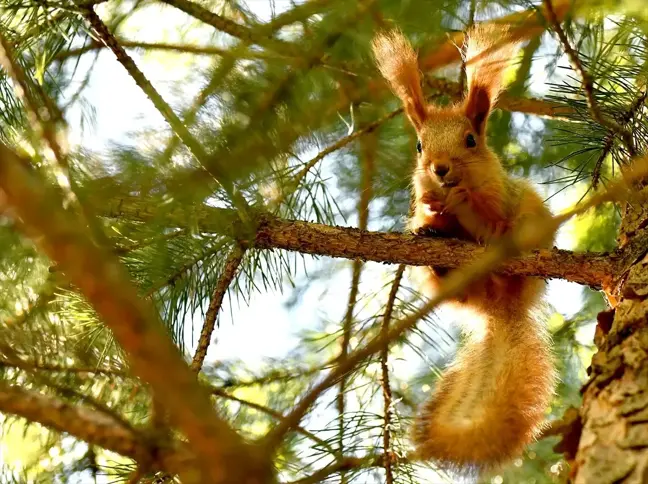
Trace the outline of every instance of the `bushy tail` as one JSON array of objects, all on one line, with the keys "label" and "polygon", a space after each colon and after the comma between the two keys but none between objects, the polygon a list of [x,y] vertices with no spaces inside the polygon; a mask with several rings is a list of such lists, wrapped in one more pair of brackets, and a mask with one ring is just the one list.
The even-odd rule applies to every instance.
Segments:
[{"label": "bushy tail", "polygon": [[545,411],[548,407],[553,393],[555,377],[546,333],[529,314],[517,321],[496,320],[486,315],[484,330],[470,335],[467,343],[460,351],[455,362],[441,378],[431,399],[423,407],[415,424],[414,441],[421,458],[437,460],[439,464],[464,471],[492,468],[520,454],[526,445],[532,442],[541,429]]}]

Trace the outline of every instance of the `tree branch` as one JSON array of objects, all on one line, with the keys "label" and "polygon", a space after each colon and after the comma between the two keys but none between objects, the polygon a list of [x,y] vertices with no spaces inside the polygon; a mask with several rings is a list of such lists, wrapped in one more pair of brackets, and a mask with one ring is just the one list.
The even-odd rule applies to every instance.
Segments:
[{"label": "tree branch", "polygon": [[0,383],[0,409],[2,413],[19,416],[31,422],[37,422],[48,428],[71,435],[76,438],[133,459],[146,467],[161,468],[173,474],[181,474],[196,464],[195,459],[184,446],[156,447],[143,435],[139,435],[104,413],[84,407],[70,404],[62,400],[18,387]]},{"label": "tree branch", "polygon": [[[483,255],[485,248],[470,242],[453,239],[418,236],[393,232],[362,232],[356,228],[332,226],[301,221],[286,220],[267,215],[261,215],[254,239],[243,241],[258,249],[281,249],[308,254],[350,259],[358,258],[368,261],[419,266],[432,266],[450,269],[457,268],[473,261]],[[622,253],[598,253],[592,252],[578,253],[565,250],[555,249],[534,251],[528,255],[507,261],[495,271],[507,275],[521,275],[563,279],[595,288],[612,281],[622,257]],[[189,219],[184,210],[165,213],[169,226],[184,228],[190,220],[205,233],[217,233],[238,238],[245,232],[236,221],[236,213],[232,210],[202,206],[190,208],[193,218]],[[97,207],[102,208],[104,217],[123,218],[144,222],[160,219],[155,212],[155,204],[145,203],[134,197],[124,197],[110,201],[97,200]]]},{"label": "tree branch", "polygon": [[634,183],[648,175],[648,157],[639,160],[625,173],[623,179],[611,183],[605,192],[597,194],[581,204],[561,214],[541,222],[529,221],[488,248],[480,258],[460,270],[449,273],[434,297],[412,314],[394,324],[387,333],[382,332],[363,347],[343,359],[317,384],[304,396],[276,427],[269,432],[263,440],[263,444],[269,449],[276,449],[287,433],[299,423],[323,392],[327,390],[362,362],[408,331],[425,315],[449,298],[455,297],[473,282],[482,278],[491,273],[505,260],[542,245],[552,238],[559,227],[573,216],[580,214],[604,202],[628,199],[635,195],[630,192]]},{"label": "tree branch", "polygon": [[[535,6],[527,10],[515,13],[493,20],[491,23],[511,25],[511,39],[520,41],[526,40],[539,35],[546,29],[545,19],[547,11],[543,8],[539,9]],[[419,63],[422,70],[427,71],[441,68],[461,60],[461,53],[457,46],[463,45],[465,34],[461,32],[457,32],[450,35],[446,41],[435,47],[428,53],[423,54]],[[559,21],[564,18],[572,6],[576,8],[581,4],[586,3],[581,0],[557,0],[554,4],[554,11]]]},{"label": "tree branch", "polygon": [[187,0],[160,0],[163,2],[217,29],[243,41],[250,44],[255,44],[279,52],[283,52],[295,54],[298,50],[294,45],[274,38],[270,35],[258,35],[256,31],[210,11],[198,4]]},{"label": "tree branch", "polygon": [[207,352],[218,315],[220,309],[225,295],[236,274],[244,254],[244,250],[238,247],[235,247],[227,260],[222,274],[213,292],[200,336],[196,351],[190,367],[193,372],[200,372]]},{"label": "tree branch", "polygon": [[111,33],[93,9],[89,8],[85,12],[86,19],[101,40],[112,50],[116,57],[136,83],[151,101],[170,126],[174,132],[189,149],[203,169],[213,176],[229,195],[244,221],[249,221],[247,202],[234,190],[227,170],[216,158],[207,163],[207,154],[202,146],[162,97]]},{"label": "tree branch", "polygon": [[[385,484],[393,484],[394,480],[392,466],[393,454],[391,450],[391,433],[392,411],[392,394],[390,384],[388,363],[389,353],[389,346],[387,342],[381,351],[380,359],[381,369],[381,383],[384,403],[383,410],[384,417],[383,432],[383,465],[386,475]],[[389,327],[392,315],[394,304],[401,282],[405,267],[404,265],[400,265],[397,270],[389,295],[381,327],[381,334],[385,342],[389,331]]]},{"label": "tree branch", "polygon": [[547,17],[558,37],[569,59],[573,69],[580,75],[583,83],[583,88],[587,102],[592,118],[601,125],[622,138],[628,150],[629,156],[634,157],[636,153],[633,136],[631,132],[612,119],[603,115],[594,95],[594,82],[590,73],[585,70],[579,57],[572,47],[570,42],[560,24],[560,21],[551,0],[542,0]]},{"label": "tree branch", "polygon": [[142,436],[133,434],[132,430],[123,427],[120,422],[116,421],[110,416],[100,412],[68,403],[61,400],[15,386],[0,383],[0,412],[20,416],[32,422],[38,422],[47,427],[58,431],[70,434],[79,439],[115,452],[141,462],[151,459],[151,454]]}]

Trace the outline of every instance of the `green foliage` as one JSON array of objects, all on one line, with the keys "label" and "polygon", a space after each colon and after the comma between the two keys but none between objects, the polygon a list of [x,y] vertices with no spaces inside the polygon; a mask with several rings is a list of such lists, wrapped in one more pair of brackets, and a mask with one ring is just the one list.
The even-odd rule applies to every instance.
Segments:
[{"label": "green foliage", "polygon": [[[115,209],[114,216],[100,218],[100,230],[123,262],[142,297],[153,302],[176,344],[190,360],[210,301],[236,242],[229,235],[243,223],[229,216],[215,217],[213,232],[200,228],[205,208],[233,209],[224,181],[213,178],[213,166],[225,166],[228,180],[254,211],[268,210],[279,217],[328,224],[357,224],[358,200],[367,187],[362,184],[362,138],[374,142],[369,227],[373,230],[403,230],[410,203],[410,178],[417,138],[404,116],[395,116],[319,159],[317,154],[401,107],[379,81],[369,50],[370,41],[378,29],[398,25],[424,55],[452,31],[466,28],[471,2],[460,0],[330,2],[278,3],[274,23],[293,15],[286,26],[266,22],[256,2],[210,1],[200,5],[280,44],[258,45],[221,33],[187,16],[174,31],[157,37],[153,28],[141,35],[128,25],[152,24],[149,16],[181,15],[170,7],[158,10],[144,2],[111,1],[96,7],[118,38],[153,43],[192,39],[191,32],[207,31],[199,46],[218,47],[224,55],[177,54],[136,55],[146,51],[128,49],[207,153],[206,159],[198,160],[153,113],[136,130],[105,141],[107,147],[74,146],[68,160],[72,188],[84,207],[104,205]],[[144,384],[128,375],[128,360],[92,308],[5,216],[0,221],[0,375],[3,380],[111,415],[129,426],[151,430],[152,398]],[[252,247],[246,251],[217,320],[216,341],[227,324],[244,325],[238,316],[266,295],[282,299],[296,342],[295,349],[252,366],[245,358],[221,359],[217,343],[200,378],[214,389],[214,403],[224,417],[248,439],[261,438],[331,366],[340,351],[351,262]],[[577,200],[616,175],[628,159],[627,146],[592,118],[577,74],[568,68],[560,47],[548,34],[527,43],[510,78],[509,95],[543,97],[571,110],[566,119],[548,119],[500,110],[491,117],[489,141],[509,171],[543,183],[551,200]],[[10,0],[0,9],[0,27],[15,46],[16,57],[32,86],[40,86],[77,123],[68,127],[77,136],[94,120],[96,106],[105,95],[128,112],[121,92],[94,92],[90,83],[101,58],[113,58],[106,49],[81,53],[73,49],[93,44],[77,1]],[[567,30],[584,65],[595,80],[593,95],[604,115],[629,128],[639,150],[648,146],[645,100],[648,57],[646,20],[631,0],[606,7],[613,16],[594,13],[573,19]],[[295,481],[336,462],[338,458],[382,454],[383,404],[380,365],[376,356],[347,376],[342,437],[335,403],[338,387],[326,391],[297,431],[282,443],[275,463],[283,482]],[[103,473],[123,482],[134,469],[134,463],[20,419],[4,416],[0,446],[11,446],[0,475],[2,482],[62,482]],[[390,385],[393,391],[392,451],[404,458],[411,449],[408,437],[412,417],[453,355],[457,337],[441,312],[422,319],[415,330],[393,343],[389,353]],[[603,301],[598,293],[587,291],[577,316],[567,317],[552,307],[547,313],[561,379],[549,416],[559,419],[567,407],[579,405],[579,391],[592,350],[590,330]],[[351,350],[378,334],[395,268],[370,264],[364,266],[352,323]],[[507,468],[485,479],[490,482],[560,483],[568,466],[552,449],[556,439],[543,439]],[[613,206],[602,206],[570,224],[571,250],[608,251],[614,248],[620,215]],[[23,104],[3,70],[0,76],[0,140],[30,153],[30,128]],[[428,465],[403,459],[395,464],[396,482],[452,482],[453,476]],[[384,469],[371,465],[329,475],[329,482],[384,482]],[[413,313],[421,299],[408,277],[397,292],[393,320]],[[478,20],[492,18],[529,6],[526,1],[476,2]],[[190,67],[180,82],[166,84],[151,61],[173,71],[183,58]],[[134,201],[143,219],[119,212],[120,200]],[[268,325],[279,323],[263,307],[254,315]],[[239,329],[240,352],[257,336]],[[450,68],[431,74],[457,81],[460,70]],[[48,459],[52,448],[68,459]],[[437,96],[438,102],[448,102],[452,96]],[[140,92],[137,103],[149,103]]]}]

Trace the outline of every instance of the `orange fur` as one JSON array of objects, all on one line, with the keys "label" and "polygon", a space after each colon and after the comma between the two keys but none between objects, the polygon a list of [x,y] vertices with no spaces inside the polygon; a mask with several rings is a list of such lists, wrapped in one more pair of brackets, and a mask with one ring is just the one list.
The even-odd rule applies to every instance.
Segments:
[{"label": "orange fur", "polygon": [[[468,314],[461,324],[468,340],[458,353],[456,360],[439,381],[430,401],[425,404],[415,425],[414,440],[421,457],[457,467],[490,468],[516,456],[532,441],[540,429],[553,393],[555,378],[546,332],[530,314],[542,295],[544,281],[532,278],[491,275],[467,288],[463,295],[450,302],[453,307]],[[476,26],[467,36],[465,52],[468,92],[463,102],[444,108],[428,105],[416,108],[413,121],[421,147],[413,177],[414,211],[409,227],[414,232],[432,229],[486,243],[512,230],[526,217],[545,218],[551,216],[540,197],[525,181],[509,177],[494,153],[487,146],[485,136],[488,117],[502,87],[502,72],[515,50],[504,27]],[[424,103],[419,83],[420,79],[413,50],[401,34],[394,32],[374,40],[374,52],[381,71],[402,101],[411,120],[410,107]],[[424,276],[423,289],[432,294],[441,282],[443,273],[433,268],[420,268]]]}]

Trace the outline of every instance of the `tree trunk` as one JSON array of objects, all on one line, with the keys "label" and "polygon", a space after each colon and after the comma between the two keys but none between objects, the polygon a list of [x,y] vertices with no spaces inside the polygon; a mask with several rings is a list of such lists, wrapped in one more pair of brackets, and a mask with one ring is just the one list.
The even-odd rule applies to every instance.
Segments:
[{"label": "tree trunk", "polygon": [[648,482],[648,324],[648,229],[644,228],[648,220],[648,205],[637,205],[626,207],[620,231],[619,244],[628,255],[626,270],[617,275],[617,286],[610,291],[613,308],[600,314],[595,338],[595,342],[599,349],[592,359],[589,381],[583,389],[583,402],[580,411],[582,429],[572,473],[575,484],[638,483]]}]

